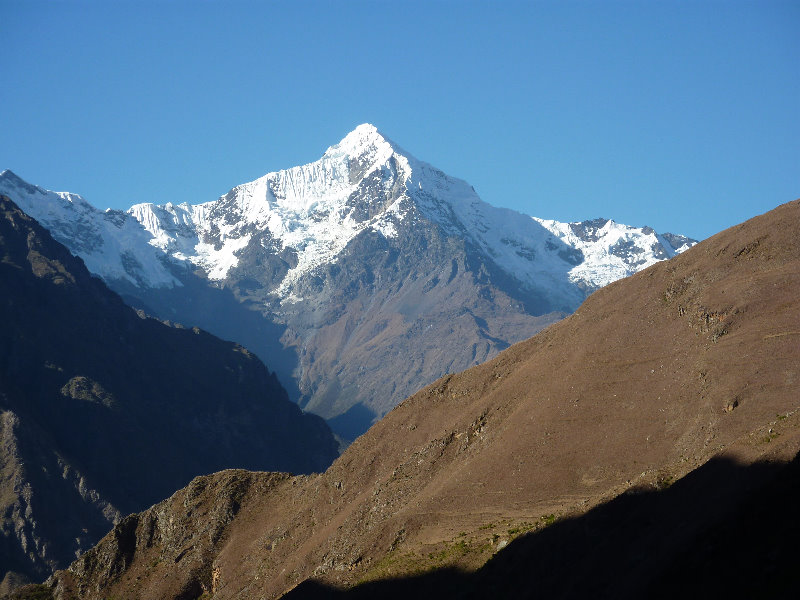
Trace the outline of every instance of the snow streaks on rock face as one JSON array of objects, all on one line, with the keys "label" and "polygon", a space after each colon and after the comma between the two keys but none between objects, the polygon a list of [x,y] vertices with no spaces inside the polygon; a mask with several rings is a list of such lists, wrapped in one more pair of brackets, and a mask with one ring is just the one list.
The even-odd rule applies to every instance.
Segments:
[{"label": "snow streaks on rock face", "polygon": [[[591,291],[685,250],[695,241],[602,219],[571,224],[542,220],[484,203],[470,186],[413,157],[383,136],[374,126],[364,123],[331,148],[317,162],[272,173],[236,187],[217,200],[201,204],[137,204],[126,212],[97,210],[75,195],[49,192],[27,184],[8,171],[0,175],[0,191],[8,194],[125,297],[168,318],[205,328],[218,335],[244,343],[270,364],[301,405],[328,418],[344,418],[343,433],[353,436],[412,392],[442,375],[476,365],[576,309]],[[279,330],[268,344],[236,324],[243,306]],[[241,305],[222,303],[209,299],[227,293]],[[289,351],[290,359],[275,360],[275,352]],[[200,308],[214,305],[215,315]]]}]

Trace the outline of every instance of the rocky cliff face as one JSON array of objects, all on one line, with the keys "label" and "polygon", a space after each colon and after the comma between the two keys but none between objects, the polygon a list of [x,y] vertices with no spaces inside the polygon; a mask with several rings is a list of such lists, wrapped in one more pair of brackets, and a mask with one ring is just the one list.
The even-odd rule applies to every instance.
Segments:
[{"label": "rocky cliff face", "polygon": [[[710,238],[684,254],[596,292],[572,315],[481,365],[438,381],[406,400],[351,445],[324,474],[293,478],[264,474],[221,473],[199,481],[105,537],[98,547],[47,584],[59,597],[187,598],[204,592],[214,598],[279,597],[291,590],[296,598],[440,597],[447,591],[469,597],[561,596],[664,597],[688,593],[697,580],[682,576],[682,568],[698,576],[705,590],[729,589],[791,597],[795,583],[769,569],[776,564],[787,574],[798,557],[794,536],[800,525],[792,508],[800,496],[796,481],[800,435],[800,403],[796,391],[800,354],[796,316],[800,307],[800,200]],[[724,536],[730,525],[741,523],[745,542]],[[179,534],[169,538],[163,531],[167,523],[179,523]],[[728,565],[742,565],[726,575],[722,586],[718,574]],[[762,522],[769,522],[769,541],[765,543]]]},{"label": "rocky cliff face", "polygon": [[414,158],[369,125],[361,125],[314,163],[268,174],[258,180],[235,187],[216,201],[200,204],[138,204],[125,213],[95,211],[77,195],[42,191],[6,171],[0,178],[0,189],[19,202],[133,305],[244,344],[273,367],[295,401],[326,418],[347,437],[353,438],[404,398],[439,377],[480,363],[576,309],[590,292],[689,248],[695,241],[602,219],[571,224],[542,220],[483,203],[470,185]]},{"label": "rocky cliff face", "polygon": [[8,570],[40,579],[93,545],[122,515],[145,508],[200,474],[231,467],[306,472],[323,470],[338,455],[332,433],[319,417],[302,413],[263,364],[244,348],[218,339],[198,329],[175,328],[133,311],[98,278],[91,276],[82,263],[7,198],[0,197],[0,425],[0,504],[2,517],[0,545],[1,580]]}]

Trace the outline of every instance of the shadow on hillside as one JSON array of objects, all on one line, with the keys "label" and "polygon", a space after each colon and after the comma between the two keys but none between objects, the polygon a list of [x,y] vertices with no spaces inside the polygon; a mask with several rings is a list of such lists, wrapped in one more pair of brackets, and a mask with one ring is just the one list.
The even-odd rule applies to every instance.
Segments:
[{"label": "shadow on hillside", "polygon": [[339,435],[349,443],[353,441],[369,429],[376,417],[376,414],[362,403],[357,403],[345,412],[335,417],[325,420],[333,432]]},{"label": "shadow on hillside", "polygon": [[366,598],[579,598],[797,598],[797,578],[800,561],[800,453],[789,465],[764,463],[743,467],[721,458],[711,461],[663,491],[641,490],[624,494],[578,518],[564,519],[538,532],[517,539],[474,574],[448,569],[413,577],[364,584],[349,590],[336,590],[314,581],[306,581],[283,598],[352,600]]},{"label": "shadow on hillside", "polygon": [[198,327],[222,339],[238,343],[253,353],[275,374],[293,402],[297,403],[301,395],[294,373],[299,364],[298,356],[293,350],[284,348],[280,340],[287,328],[272,321],[256,307],[239,301],[230,289],[213,287],[205,279],[192,275],[182,274],[183,288],[157,288],[139,289],[123,281],[112,282],[110,286],[131,306],[162,319],[177,322],[187,327]]}]

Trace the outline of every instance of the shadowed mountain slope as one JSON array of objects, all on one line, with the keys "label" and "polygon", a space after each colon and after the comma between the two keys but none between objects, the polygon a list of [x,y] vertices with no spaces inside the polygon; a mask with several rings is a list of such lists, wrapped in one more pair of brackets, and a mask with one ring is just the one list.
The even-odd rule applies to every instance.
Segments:
[{"label": "shadowed mountain slope", "polygon": [[337,455],[335,439],[320,417],[303,414],[264,365],[240,346],[222,341],[198,329],[178,329],[136,313],[99,279],[91,276],[82,263],[7,198],[0,197],[0,375],[0,581],[8,570],[43,579],[55,568],[63,567],[92,545],[124,514],[144,509],[201,474],[230,467],[310,472],[325,469]]},{"label": "shadowed mountain slope", "polygon": [[702,597],[795,599],[797,591],[795,577],[800,551],[796,541],[800,531],[800,520],[795,509],[800,499],[800,454],[788,466],[781,462],[762,462],[745,466],[729,459],[715,458],[665,489],[638,489],[622,495],[578,517],[566,517],[549,526],[516,539],[475,573],[451,568],[434,571],[421,575],[376,581],[341,590],[315,581],[306,581],[284,597],[288,600],[332,600],[434,598],[480,599],[485,598],[651,598]]},{"label": "shadowed mountain slope", "polygon": [[[614,521],[632,510],[633,523],[614,538],[599,541],[612,553],[620,551],[631,589],[607,588],[609,595],[648,588],[703,553],[691,540],[716,540],[734,515],[781,483],[777,465],[791,461],[800,449],[800,326],[800,202],[795,201],[719,234],[675,258],[597,291],[571,316],[482,365],[437,381],[401,404],[354,443],[324,474],[297,478],[229,471],[200,479],[114,532],[50,582],[57,597],[192,598],[206,592],[214,598],[278,597],[308,579],[295,593],[331,592],[321,586],[346,586],[443,568],[476,569],[495,556],[475,577],[508,598],[522,570],[535,561],[557,566],[576,559],[567,583],[580,592],[593,572],[591,551],[571,548],[568,540],[615,530]],[[663,548],[649,560],[653,536],[665,536]],[[462,577],[446,570],[426,581]],[[720,504],[703,499],[712,490]],[[523,590],[535,597],[535,582]],[[666,524],[649,523],[663,516]],[[665,494],[644,493],[668,488]]]}]

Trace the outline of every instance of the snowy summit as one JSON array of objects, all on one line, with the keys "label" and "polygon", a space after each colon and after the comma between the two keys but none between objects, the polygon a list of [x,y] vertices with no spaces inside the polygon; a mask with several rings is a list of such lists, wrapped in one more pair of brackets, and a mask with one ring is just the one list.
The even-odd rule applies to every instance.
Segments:
[{"label": "snowy summit", "polygon": [[[605,219],[574,224],[543,220],[484,203],[469,184],[411,156],[381,134],[375,126],[362,123],[314,163],[266,174],[255,181],[238,185],[219,199],[201,204],[136,204],[127,211],[98,211],[79,196],[64,192],[51,192],[26,183],[8,170],[0,174],[0,189],[52,231],[53,235],[82,257],[91,271],[109,280],[124,279],[137,286],[154,287],[181,285],[175,267],[183,264],[201,268],[210,280],[223,281],[238,263],[240,255],[254,240],[263,247],[292,255],[291,265],[273,292],[291,298],[294,283],[321,265],[332,262],[361,231],[372,230],[387,238],[396,238],[400,224],[410,217],[426,219],[441,226],[446,233],[463,237],[524,286],[549,286],[572,305],[590,291],[685,250],[693,241],[679,236],[662,237],[651,229],[630,227]],[[583,290],[568,289],[562,276],[566,268],[569,282]]]}]

